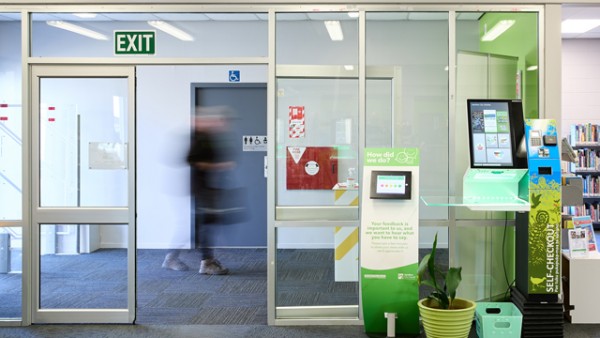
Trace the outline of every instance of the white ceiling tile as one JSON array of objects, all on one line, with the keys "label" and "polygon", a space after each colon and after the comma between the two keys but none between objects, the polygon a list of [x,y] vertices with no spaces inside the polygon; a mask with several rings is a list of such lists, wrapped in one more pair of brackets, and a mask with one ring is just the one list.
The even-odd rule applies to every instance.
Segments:
[{"label": "white ceiling tile", "polygon": [[211,20],[207,16],[201,13],[154,13],[157,18],[164,21],[173,21],[171,22],[180,21],[204,21]]},{"label": "white ceiling tile", "polygon": [[398,21],[407,20],[408,18],[408,13],[406,12],[368,12],[367,15],[367,20],[378,21]]},{"label": "white ceiling tile", "polygon": [[352,18],[348,16],[347,12],[309,12],[305,14],[307,15],[309,19],[317,21],[321,21],[336,20],[340,21],[349,20],[357,20],[357,18]]},{"label": "white ceiling tile", "polygon": [[256,21],[260,19],[253,13],[204,13],[208,18],[215,21]]},{"label": "white ceiling tile", "polygon": [[433,20],[437,21],[442,20],[448,20],[448,14],[444,12],[440,13],[441,12],[410,12],[408,15],[408,19],[412,21],[428,21]]}]

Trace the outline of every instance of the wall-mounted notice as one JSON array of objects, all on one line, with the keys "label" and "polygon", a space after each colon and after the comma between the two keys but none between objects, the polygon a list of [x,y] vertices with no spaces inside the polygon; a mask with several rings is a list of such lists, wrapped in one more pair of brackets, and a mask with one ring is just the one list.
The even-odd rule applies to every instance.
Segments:
[{"label": "wall-mounted notice", "polygon": [[290,190],[330,190],[335,186],[338,181],[338,163],[337,148],[333,147],[288,147],[286,162],[286,188]]},{"label": "wall-mounted notice", "polygon": [[89,169],[127,169],[127,144],[108,142],[89,142]]},{"label": "wall-mounted notice", "polygon": [[242,151],[267,151],[267,135],[242,135]]},{"label": "wall-mounted notice", "polygon": [[305,106],[289,106],[289,138],[303,138],[305,135]]}]

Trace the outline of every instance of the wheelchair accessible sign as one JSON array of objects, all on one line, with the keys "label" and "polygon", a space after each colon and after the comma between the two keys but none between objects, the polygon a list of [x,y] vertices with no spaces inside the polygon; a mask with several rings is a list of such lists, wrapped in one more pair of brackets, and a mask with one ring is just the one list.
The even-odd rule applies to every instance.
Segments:
[{"label": "wheelchair accessible sign", "polygon": [[240,71],[238,70],[229,70],[229,82],[240,82]]}]

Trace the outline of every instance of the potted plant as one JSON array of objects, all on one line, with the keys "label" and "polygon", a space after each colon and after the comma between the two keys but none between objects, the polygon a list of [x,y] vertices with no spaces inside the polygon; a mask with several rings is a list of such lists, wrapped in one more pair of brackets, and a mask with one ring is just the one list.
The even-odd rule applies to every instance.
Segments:
[{"label": "potted plant", "polygon": [[450,267],[447,272],[443,271],[439,265],[435,263],[435,259],[437,243],[437,234],[436,232],[431,252],[424,257],[420,263],[418,269],[418,284],[427,286],[433,288],[428,297],[422,299],[418,302],[418,306],[426,336],[430,338],[441,337],[450,337],[455,338],[468,337],[474,316],[476,304],[472,301],[456,297],[456,291],[461,281],[461,267]]}]

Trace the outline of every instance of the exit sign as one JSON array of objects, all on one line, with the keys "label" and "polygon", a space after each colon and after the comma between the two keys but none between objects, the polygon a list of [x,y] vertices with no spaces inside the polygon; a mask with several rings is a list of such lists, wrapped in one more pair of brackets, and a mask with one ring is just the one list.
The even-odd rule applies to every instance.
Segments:
[{"label": "exit sign", "polygon": [[114,31],[115,45],[115,54],[120,55],[126,54],[133,55],[139,54],[150,55],[155,54],[155,31]]}]

